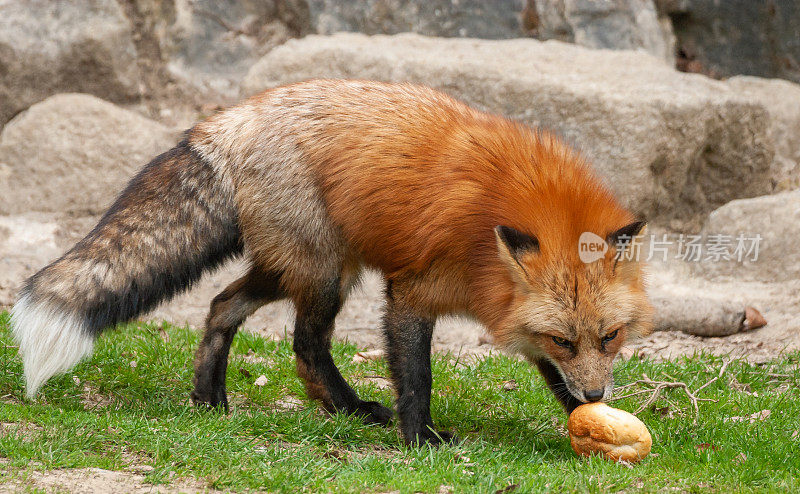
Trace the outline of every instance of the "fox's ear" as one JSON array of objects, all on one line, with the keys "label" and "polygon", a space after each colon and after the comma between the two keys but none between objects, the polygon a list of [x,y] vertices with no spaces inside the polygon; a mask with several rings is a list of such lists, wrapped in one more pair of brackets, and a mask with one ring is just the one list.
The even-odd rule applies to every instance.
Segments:
[{"label": "fox's ear", "polygon": [[524,233],[510,227],[504,226],[496,226],[494,230],[496,237],[499,255],[506,263],[512,271],[524,280],[525,276],[525,269],[522,264],[522,257],[527,254],[539,254],[539,241],[535,236]]},{"label": "fox's ear", "polygon": [[609,246],[616,249],[618,252],[622,251],[631,246],[634,238],[641,233],[642,233],[646,225],[646,221],[636,221],[625,226],[609,234],[606,239]]}]

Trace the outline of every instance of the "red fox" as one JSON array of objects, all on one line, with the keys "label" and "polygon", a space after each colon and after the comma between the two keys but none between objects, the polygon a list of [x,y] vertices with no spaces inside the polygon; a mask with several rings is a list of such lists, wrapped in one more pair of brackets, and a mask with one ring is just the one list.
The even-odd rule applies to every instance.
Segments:
[{"label": "red fox", "polygon": [[[246,256],[252,269],[213,299],[195,360],[192,399],[198,405],[227,408],[225,381],[229,348],[239,325],[260,306],[287,297],[297,308],[293,344],[298,372],[310,397],[319,400],[326,410],[358,415],[368,422],[388,425],[394,413],[382,404],[361,400],[340,374],[330,354],[334,318],[365,267],[380,270],[387,281],[383,327],[401,432],[408,443],[437,443],[453,439],[449,433],[435,430],[430,411],[432,330],[439,315],[462,314],[482,322],[499,346],[522,355],[539,368],[550,388],[568,412],[582,402],[604,400],[613,392],[612,361],[625,340],[651,331],[653,311],[643,288],[642,267],[635,259],[619,259],[624,237],[635,237],[645,225],[619,204],[580,157],[552,135],[471,107],[425,86],[348,80],[311,80],[266,91],[197,124],[176,147],[152,160],[128,185],[92,231],[63,256],[28,279],[12,312],[12,325],[23,359],[29,397],[53,375],[67,371],[90,352],[100,332],[149,310],[187,288],[205,272],[236,256]],[[580,261],[578,241],[584,231],[608,240],[609,249],[599,260],[587,264]]]}]

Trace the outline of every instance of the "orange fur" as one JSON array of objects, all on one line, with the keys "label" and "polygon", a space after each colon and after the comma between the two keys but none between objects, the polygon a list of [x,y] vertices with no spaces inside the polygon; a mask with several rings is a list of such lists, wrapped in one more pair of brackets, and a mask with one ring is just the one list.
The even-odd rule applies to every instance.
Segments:
[{"label": "orange fur", "polygon": [[[542,335],[565,336],[588,345],[586,355],[610,355],[599,341],[612,324],[626,326],[615,348],[628,336],[649,333],[653,311],[644,292],[640,263],[628,261],[615,262],[613,248],[599,261],[586,265],[579,259],[579,236],[589,231],[603,238],[634,221],[634,216],[618,202],[581,157],[553,135],[498,116],[478,111],[440,92],[423,86],[362,81],[314,80],[271,89],[196,126],[191,135],[192,144],[232,183],[239,208],[239,222],[245,242],[260,269],[282,273],[281,284],[292,297],[299,298],[314,280],[345,275],[352,280],[363,264],[380,270],[402,293],[403,303],[428,319],[447,314],[464,314],[483,322],[499,345],[522,353],[534,361],[550,359],[574,380],[599,381],[608,378],[610,366],[586,378],[589,364],[562,358],[542,341]],[[539,251],[511,261],[493,231],[499,224],[538,238]],[[345,280],[342,292],[352,284]]]},{"label": "orange fur", "polygon": [[578,257],[578,236],[587,230],[603,236],[631,222],[634,216],[620,205],[579,156],[550,134],[535,131],[525,125],[475,110],[443,94],[415,86],[376,85],[364,91],[386,91],[397,94],[390,107],[354,108],[346,118],[328,124],[324,141],[303,143],[320,177],[328,211],[362,261],[384,272],[388,279],[418,280],[415,300],[431,314],[471,313],[491,329],[501,329],[510,312],[514,287],[506,266],[498,256],[493,230],[496,225],[506,225],[537,236],[541,242],[541,254],[529,260],[529,272],[535,275],[562,263],[566,269],[579,271],[585,268]]}]

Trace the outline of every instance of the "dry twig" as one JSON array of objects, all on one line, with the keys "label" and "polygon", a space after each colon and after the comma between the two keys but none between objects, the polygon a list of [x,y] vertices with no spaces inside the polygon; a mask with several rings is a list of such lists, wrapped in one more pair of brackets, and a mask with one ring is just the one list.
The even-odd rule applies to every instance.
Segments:
[{"label": "dry twig", "polygon": [[650,395],[646,402],[642,405],[633,413],[637,415],[655,403],[665,389],[682,389],[689,399],[695,412],[694,424],[697,424],[697,420],[699,415],[699,402],[704,401],[716,402],[716,400],[707,398],[700,398],[697,396],[701,391],[721,378],[727,369],[730,360],[726,358],[723,362],[718,374],[694,391],[691,390],[687,384],[667,375],[673,381],[655,381],[645,374],[642,374],[642,379],[618,388],[617,391],[627,390],[640,385],[644,385],[650,388],[632,392],[608,400],[613,401],[649,393]]}]

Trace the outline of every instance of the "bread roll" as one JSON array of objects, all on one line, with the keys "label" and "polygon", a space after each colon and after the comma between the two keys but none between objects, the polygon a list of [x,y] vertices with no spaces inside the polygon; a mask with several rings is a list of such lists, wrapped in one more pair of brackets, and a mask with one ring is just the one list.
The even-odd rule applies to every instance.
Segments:
[{"label": "bread roll", "polygon": [[572,447],[577,454],[587,456],[594,454],[602,454],[605,458],[616,461],[638,462],[650,453],[652,442],[652,438],[646,426],[635,416],[625,411],[613,408],[600,402],[581,405],[576,408],[569,417],[567,424]]}]

